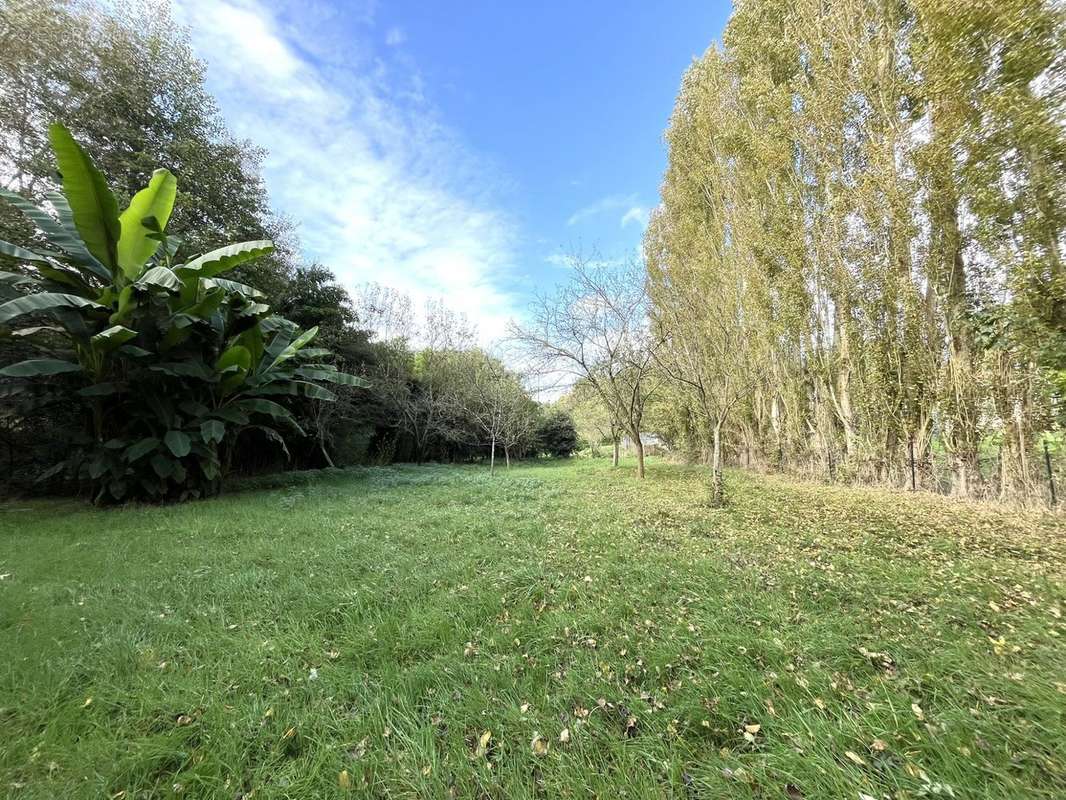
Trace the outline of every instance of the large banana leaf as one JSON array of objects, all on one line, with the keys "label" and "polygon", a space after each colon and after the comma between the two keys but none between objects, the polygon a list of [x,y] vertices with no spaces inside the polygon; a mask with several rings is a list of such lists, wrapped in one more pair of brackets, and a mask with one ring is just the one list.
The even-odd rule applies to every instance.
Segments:
[{"label": "large banana leaf", "polygon": [[295,356],[303,346],[310,342],[318,334],[318,327],[316,326],[299,335],[296,339],[288,344],[277,353],[263,372],[269,372],[279,366],[285,361]]},{"label": "large banana leaf", "polygon": [[182,282],[170,268],[163,266],[156,266],[144,272],[136,282],[137,287],[157,286],[172,291],[179,291],[182,287]]},{"label": "large banana leaf", "polygon": [[13,287],[36,286],[40,282],[29,276],[18,273],[14,273],[5,271],[0,271],[0,283],[4,283]]},{"label": "large banana leaf", "polygon": [[17,298],[0,305],[0,324],[5,324],[11,320],[23,314],[37,312],[50,311],[63,308],[88,308],[104,310],[104,307],[80,296],[62,293],[38,293]]},{"label": "large banana leaf", "polygon": [[252,365],[252,357],[250,351],[242,345],[236,344],[230,347],[219,357],[214,366],[216,371],[224,376],[220,387],[222,395],[226,396],[236,390],[244,381],[246,376]]},{"label": "large banana leaf", "polygon": [[231,245],[217,249],[201,256],[175,269],[180,274],[187,273],[193,273],[202,278],[211,278],[240,264],[268,254],[275,248],[270,240],[256,240]]},{"label": "large banana leaf", "polygon": [[256,289],[243,283],[215,277],[217,278],[205,279],[202,284],[207,291],[215,286],[219,287],[230,293],[240,294],[255,299],[261,299],[265,297],[264,293]]},{"label": "large banana leaf", "polygon": [[153,217],[161,230],[165,228],[173,207],[176,195],[176,179],[167,169],[159,169],[154,172],[148,185],[134,196],[129,206],[119,217],[121,233],[117,249],[118,264],[128,280],[135,280],[141,273],[146,263],[155,253],[160,243],[158,239],[148,237],[153,232],[142,223],[146,218]]},{"label": "large banana leaf", "polygon": [[99,352],[110,352],[125,344],[137,336],[136,332],[128,328],[118,325],[116,325],[94,335],[90,341],[93,348]]},{"label": "large banana leaf", "polygon": [[183,313],[202,319],[207,319],[218,310],[221,305],[227,298],[227,291],[221,287],[216,286],[205,292],[203,296],[198,302],[193,305],[183,309]]},{"label": "large banana leaf", "polygon": [[0,369],[0,376],[9,377],[37,377],[53,375],[64,373],[78,372],[83,369],[79,364],[57,359],[32,359],[13,364]]},{"label": "large banana leaf", "polygon": [[62,265],[57,262],[53,264],[45,262],[36,264],[35,268],[41,276],[63,287],[76,289],[82,296],[92,296],[94,292],[85,281],[82,273],[75,269]]},{"label": "large banana leaf", "polygon": [[74,223],[89,252],[106,266],[114,270],[117,260],[117,246],[121,234],[117,204],[102,173],[98,170],[66,128],[58,124],[52,124],[48,130],[64,188],[64,194],[72,211]]},{"label": "large banana leaf", "polygon": [[180,458],[188,455],[191,449],[191,439],[184,431],[170,430],[164,435],[164,440],[168,448],[174,456]]},{"label": "large banana leaf", "polygon": [[102,279],[110,279],[108,272],[94,259],[78,236],[71,217],[71,230],[63,224],[64,211],[69,215],[69,207],[63,197],[57,193],[50,193],[46,196],[52,203],[60,217],[59,222],[46,211],[15,192],[0,188],[0,196],[15,207],[41,231],[52,245],[59,248],[70,255],[80,264],[89,268]]},{"label": "large banana leaf", "polygon": [[49,262],[47,257],[5,241],[0,240],[0,254],[20,261],[25,261],[48,264]]},{"label": "large banana leaf", "polygon": [[295,375],[311,380],[321,380],[343,385],[366,388],[370,385],[367,381],[357,376],[344,373],[338,371],[330,365],[308,365],[299,367],[295,371]]},{"label": "large banana leaf", "polygon": [[156,449],[160,442],[159,438],[153,437],[150,437],[140,440],[126,449],[124,456],[129,461],[135,461],[150,452]]},{"label": "large banana leaf", "polygon": [[213,443],[221,443],[225,434],[225,426],[220,420],[208,419],[201,423],[200,427],[201,437],[205,443],[209,444]]},{"label": "large banana leaf", "polygon": [[332,402],[336,400],[336,395],[314,383],[300,381],[295,383],[302,387],[304,395],[307,397],[323,401]]},{"label": "large banana leaf", "polygon": [[303,436],[303,431],[289,411],[279,404],[262,398],[244,398],[234,403],[233,408],[248,413],[268,415],[277,420],[283,421],[289,424]]},{"label": "large banana leaf", "polygon": [[55,209],[63,235],[66,239],[50,239],[72,256],[73,260],[85,267],[106,282],[111,282],[113,278],[111,271],[90,253],[81,239],[74,220],[73,212],[65,196],[58,192],[47,192],[46,197]]}]

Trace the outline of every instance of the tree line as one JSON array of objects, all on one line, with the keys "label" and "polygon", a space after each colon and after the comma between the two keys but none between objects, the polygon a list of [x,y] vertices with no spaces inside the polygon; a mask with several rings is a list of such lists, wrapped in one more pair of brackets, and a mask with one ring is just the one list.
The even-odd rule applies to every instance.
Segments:
[{"label": "tree line", "polygon": [[1050,0],[1009,1],[887,0],[829,3],[818,0],[741,0],[718,43],[686,70],[666,134],[668,164],[644,240],[642,265],[606,265],[599,258],[576,258],[571,282],[536,305],[531,321],[514,332],[545,372],[568,373],[578,381],[570,399],[605,437],[631,436],[640,455],[640,431],[660,433],[678,453],[712,464],[712,497],[722,499],[721,464],[814,471],[830,477],[930,487],[963,495],[1025,497],[1047,486],[1042,448],[1061,453],[1066,407],[1066,271],[1063,265],[1066,194],[1066,10]]},{"label": "tree line", "polygon": [[[1038,434],[1062,427],[1066,386],[1066,273],[1062,261],[1066,215],[1066,17],[1061,4],[1040,0],[953,3],[942,0],[881,0],[859,3],[747,0],[738,4],[722,40],[686,71],[666,137],[669,150],[661,202],[644,237],[649,291],[668,373],[683,376],[668,405],[674,432],[691,447],[718,437],[726,426],[733,450],[743,463],[821,462],[871,479],[901,482],[912,449],[921,464],[940,456],[949,462],[952,491],[979,495],[991,484],[1003,498],[1028,493],[1039,480]],[[996,462],[982,465],[983,448],[994,442]]]}]

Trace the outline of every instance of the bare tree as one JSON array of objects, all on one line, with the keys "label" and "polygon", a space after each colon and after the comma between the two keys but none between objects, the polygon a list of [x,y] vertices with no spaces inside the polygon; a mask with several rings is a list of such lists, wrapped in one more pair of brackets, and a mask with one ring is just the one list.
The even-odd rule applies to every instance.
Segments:
[{"label": "bare tree", "polygon": [[[375,284],[366,284],[355,302],[358,316],[386,346],[382,351],[374,372],[370,377],[376,394],[388,410],[387,417],[395,428],[407,434],[414,444],[416,460],[420,463],[426,458],[431,442],[455,439],[454,395],[461,354],[471,349],[476,341],[476,328],[463,314],[452,311],[440,299],[426,301],[421,320],[415,320],[414,306],[408,294]],[[417,338],[424,347],[416,353],[410,352],[409,343]]]},{"label": "bare tree", "polygon": [[510,466],[510,449],[533,424],[534,407],[517,376],[505,368],[499,360],[479,350],[466,352],[455,365],[453,388],[447,401],[455,415],[472,423],[472,435],[479,438],[471,443],[488,445],[490,453],[490,475],[494,473],[497,447],[503,447],[508,466]]},{"label": "bare tree", "polygon": [[387,342],[396,340],[409,341],[413,339],[416,329],[412,300],[408,295],[394,288],[374,283],[368,283],[360,286],[353,299],[353,307],[360,324],[363,328],[370,331],[378,341]]},{"label": "bare tree", "polygon": [[649,331],[648,303],[643,266],[631,261],[617,265],[576,255],[570,257],[571,279],[552,294],[539,296],[532,308],[528,326],[511,325],[511,337],[526,350],[535,370],[541,374],[555,376],[559,384],[583,381],[594,390],[619,426],[631,437],[637,452],[639,478],[645,477],[644,451],[641,430],[646,404],[659,383],[654,362],[655,342]]}]

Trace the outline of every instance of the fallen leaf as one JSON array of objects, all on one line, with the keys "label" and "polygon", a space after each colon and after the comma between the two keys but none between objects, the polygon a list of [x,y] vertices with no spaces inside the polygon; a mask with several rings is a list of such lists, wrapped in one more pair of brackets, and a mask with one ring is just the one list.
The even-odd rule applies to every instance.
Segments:
[{"label": "fallen leaf", "polygon": [[338,776],[338,784],[341,789],[348,790],[351,788],[351,778],[349,772],[346,770],[342,770]]},{"label": "fallen leaf", "polygon": [[918,720],[925,720],[923,709],[916,703],[912,703],[911,707],[912,711]]},{"label": "fallen leaf", "polygon": [[570,740],[570,732],[568,728],[564,728],[559,735],[559,741],[562,743],[568,743]]},{"label": "fallen leaf", "polygon": [[549,748],[549,744],[546,738],[535,732],[531,742],[531,749],[535,756],[543,756],[547,754]]},{"label": "fallen leaf", "polygon": [[362,739],[361,741],[348,751],[348,755],[354,759],[359,759],[366,755],[369,738],[368,736]]},{"label": "fallen leaf", "polygon": [[866,763],[864,759],[856,753],[852,751],[846,751],[845,756],[851,761],[856,764],[860,766],[866,766]]},{"label": "fallen leaf", "polygon": [[476,752],[476,756],[483,757],[487,755],[489,744],[491,740],[491,731],[487,730],[480,736]]}]

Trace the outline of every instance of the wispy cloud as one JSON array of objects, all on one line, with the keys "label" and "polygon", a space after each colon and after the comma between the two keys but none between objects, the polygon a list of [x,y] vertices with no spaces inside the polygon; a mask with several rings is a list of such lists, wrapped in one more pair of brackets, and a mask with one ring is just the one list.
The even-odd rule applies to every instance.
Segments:
[{"label": "wispy cloud", "polygon": [[[269,149],[265,172],[273,205],[298,222],[306,256],[323,261],[351,288],[369,281],[390,285],[420,300],[437,295],[477,323],[485,340],[501,334],[515,310],[516,299],[504,285],[513,268],[517,235],[514,224],[496,204],[493,172],[460,142],[425,99],[421,75],[407,57],[383,60],[371,48],[370,5],[363,21],[367,35],[341,43],[327,41],[316,28],[336,26],[335,11],[311,4],[287,16],[254,0],[178,0],[178,15],[194,29],[194,43],[209,66],[208,80],[232,129]],[[404,33],[397,28],[386,33],[386,42],[400,44]]]},{"label": "wispy cloud", "polygon": [[642,229],[647,226],[649,215],[649,210],[641,206],[631,206],[622,217],[619,224],[624,228],[631,223],[635,223]]},{"label": "wispy cloud", "polygon": [[604,214],[637,205],[636,195],[621,195],[617,194],[606,196],[590,204],[579,209],[572,214],[567,221],[567,226],[573,226]]},{"label": "wispy cloud", "polygon": [[385,42],[388,46],[393,47],[403,44],[407,38],[405,33],[402,28],[394,26],[395,27],[390,28],[386,35]]},{"label": "wispy cloud", "polygon": [[571,268],[578,262],[588,267],[599,268],[620,266],[625,262],[625,258],[606,258],[598,256],[587,256],[581,253],[566,253],[561,252],[551,254],[545,257],[545,262],[560,268]]}]

